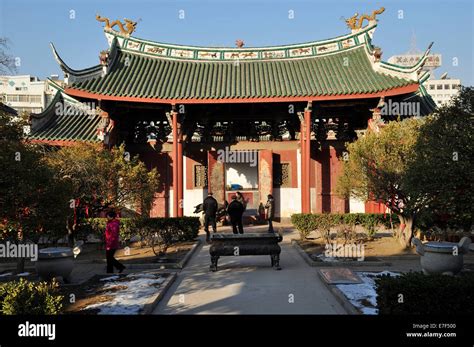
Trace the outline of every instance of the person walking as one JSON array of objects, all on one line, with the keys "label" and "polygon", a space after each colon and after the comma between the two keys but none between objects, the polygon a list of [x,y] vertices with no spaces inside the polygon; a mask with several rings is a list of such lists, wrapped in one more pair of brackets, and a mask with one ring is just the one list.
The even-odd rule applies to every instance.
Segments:
[{"label": "person walking", "polygon": [[229,204],[227,208],[227,212],[229,216],[233,231],[234,234],[243,234],[243,230],[242,217],[244,211],[244,207],[243,204],[238,201],[238,196],[234,195],[233,194],[231,203]]},{"label": "person walking", "polygon": [[116,219],[116,213],[113,211],[109,211],[106,216],[108,221],[107,222],[105,232],[106,253],[107,267],[107,273],[114,273],[114,267],[118,269],[120,274],[126,267],[117,260],[114,256],[116,251],[119,247],[119,239],[120,221]]},{"label": "person walking", "polygon": [[266,197],[268,198],[265,206],[266,214],[265,213],[265,218],[268,222],[269,227],[268,232],[269,232],[273,233],[274,231],[272,221],[274,217],[275,211],[275,204],[273,196],[270,194]]},{"label": "person walking", "polygon": [[216,224],[216,217],[218,209],[218,205],[217,200],[213,197],[213,193],[209,192],[207,197],[203,200],[202,209],[204,213],[204,227],[206,234],[206,241],[208,244],[210,240],[209,225],[210,224],[212,225],[213,233],[216,233],[217,229]]}]

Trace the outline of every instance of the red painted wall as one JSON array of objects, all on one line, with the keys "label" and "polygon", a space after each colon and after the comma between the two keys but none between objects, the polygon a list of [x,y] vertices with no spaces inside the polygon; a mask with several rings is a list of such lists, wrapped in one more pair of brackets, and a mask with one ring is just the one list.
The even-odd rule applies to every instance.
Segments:
[{"label": "red painted wall", "polygon": [[311,156],[312,162],[311,187],[316,188],[316,195],[313,199],[312,207],[314,213],[344,213],[349,212],[349,204],[347,200],[343,199],[336,195],[336,191],[337,177],[341,174],[342,164],[342,154],[344,150],[344,145],[335,143],[334,145],[323,144],[321,149],[317,148],[315,143],[313,143]]},{"label": "red painted wall", "polygon": [[172,161],[171,156],[167,153],[145,152],[140,154],[140,158],[145,164],[149,170],[156,168],[160,176],[159,179],[159,187],[158,191],[155,195],[155,200],[150,215],[152,217],[169,217],[169,190],[172,185]]},{"label": "red painted wall", "polygon": [[290,163],[291,177],[291,188],[298,188],[298,177],[297,156],[297,150],[273,150],[273,163],[281,163],[286,162]]},{"label": "red painted wall", "polygon": [[365,213],[385,213],[386,211],[386,207],[383,203],[379,203],[375,201],[367,201],[365,204]]},{"label": "red painted wall", "polygon": [[186,172],[186,176],[185,189],[194,189],[194,165],[203,165],[207,166],[207,151],[200,152],[202,151],[190,152],[187,151],[185,156],[186,164],[185,168]]}]

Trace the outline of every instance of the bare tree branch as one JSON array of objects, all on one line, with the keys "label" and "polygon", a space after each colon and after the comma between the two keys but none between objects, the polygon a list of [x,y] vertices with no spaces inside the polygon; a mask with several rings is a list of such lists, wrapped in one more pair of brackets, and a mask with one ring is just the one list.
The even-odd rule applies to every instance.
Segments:
[{"label": "bare tree branch", "polygon": [[17,67],[15,64],[15,58],[7,53],[8,50],[10,46],[10,42],[8,38],[4,37],[0,37],[0,74],[15,73],[17,72]]}]

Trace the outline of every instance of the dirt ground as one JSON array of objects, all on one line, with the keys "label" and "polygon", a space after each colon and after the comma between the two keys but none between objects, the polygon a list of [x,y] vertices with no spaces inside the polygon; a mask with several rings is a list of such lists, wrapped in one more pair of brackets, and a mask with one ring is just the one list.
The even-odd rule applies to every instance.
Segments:
[{"label": "dirt ground", "polygon": [[[417,254],[414,249],[406,249],[402,246],[399,243],[392,235],[386,234],[381,235],[377,235],[371,240],[364,242],[364,246],[365,258],[378,257],[385,257]],[[300,246],[305,250],[305,252],[311,255],[324,253],[325,249],[325,241],[321,238],[316,239],[308,239],[304,241],[299,241]]]},{"label": "dirt ground", "polygon": [[[151,247],[140,247],[137,243],[128,247],[128,253],[126,248],[118,249],[115,255],[117,259],[125,264],[149,263],[158,262],[166,260],[166,262],[179,262],[187,253],[196,242],[181,242],[168,248],[165,256],[159,257],[156,256]],[[81,252],[76,259],[81,261],[90,260],[88,261],[101,260],[105,260],[105,250],[97,244],[85,244],[83,247]]]}]

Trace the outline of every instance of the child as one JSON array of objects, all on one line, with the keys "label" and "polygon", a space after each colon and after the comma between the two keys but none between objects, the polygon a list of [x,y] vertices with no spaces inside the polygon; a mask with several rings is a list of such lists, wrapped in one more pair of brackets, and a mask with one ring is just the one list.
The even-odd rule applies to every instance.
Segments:
[{"label": "child", "polygon": [[114,258],[114,254],[119,247],[119,236],[120,222],[116,218],[116,213],[112,211],[107,213],[107,223],[105,233],[106,252],[107,268],[107,273],[113,273],[113,269],[114,267],[118,269],[120,274],[125,268],[124,265]]}]

